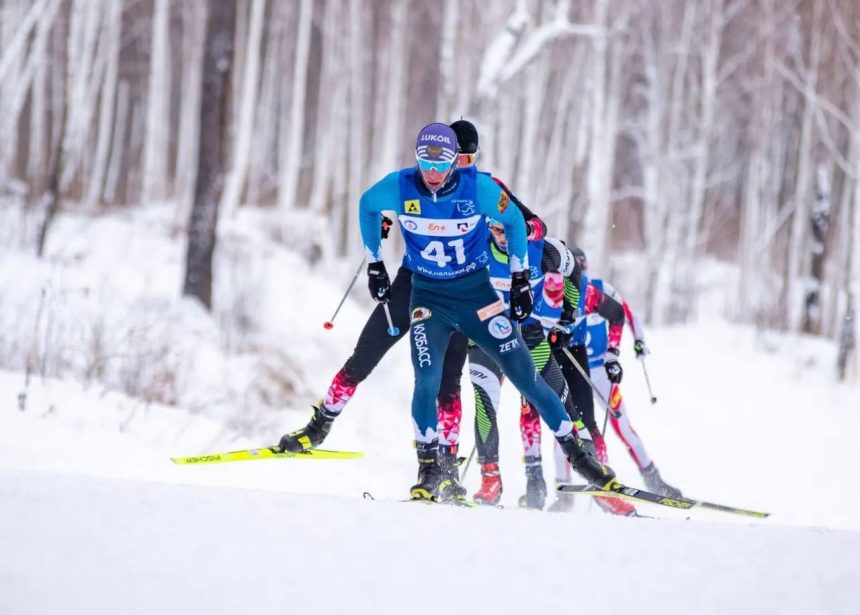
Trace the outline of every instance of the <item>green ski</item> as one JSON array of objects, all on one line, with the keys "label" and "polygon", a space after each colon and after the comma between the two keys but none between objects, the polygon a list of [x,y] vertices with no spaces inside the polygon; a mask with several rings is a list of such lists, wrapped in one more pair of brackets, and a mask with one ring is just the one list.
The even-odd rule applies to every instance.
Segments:
[{"label": "green ski", "polygon": [[363,453],[359,452],[312,449],[297,453],[280,452],[276,446],[257,449],[249,449],[227,452],[187,457],[172,457],[171,459],[175,464],[184,465],[206,464],[250,460],[281,458],[282,459],[354,459],[362,457]]},{"label": "green ski", "polygon": [[623,486],[611,491],[606,491],[590,485],[582,485],[560,484],[557,491],[593,496],[599,496],[616,497],[633,501],[651,503],[678,509],[686,510],[696,507],[758,518],[767,518],[771,513],[748,510],[684,497],[676,498],[671,498],[635,488]]}]

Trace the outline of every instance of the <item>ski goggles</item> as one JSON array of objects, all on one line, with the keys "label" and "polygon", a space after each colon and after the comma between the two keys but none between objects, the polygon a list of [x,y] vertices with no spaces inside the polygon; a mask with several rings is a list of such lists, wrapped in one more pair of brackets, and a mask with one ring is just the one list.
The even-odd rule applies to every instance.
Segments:
[{"label": "ski goggles", "polygon": [[444,173],[450,170],[453,165],[454,160],[446,161],[433,161],[420,158],[417,158],[418,166],[422,171],[427,172],[434,170],[440,173]]}]

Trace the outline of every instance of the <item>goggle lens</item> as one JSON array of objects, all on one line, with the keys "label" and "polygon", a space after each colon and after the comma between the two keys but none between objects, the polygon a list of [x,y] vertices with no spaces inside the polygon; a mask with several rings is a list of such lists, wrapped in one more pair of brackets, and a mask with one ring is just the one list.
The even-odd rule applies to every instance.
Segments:
[{"label": "goggle lens", "polygon": [[427,172],[434,170],[440,173],[444,173],[451,169],[454,161],[433,161],[417,158],[418,165],[421,170]]}]

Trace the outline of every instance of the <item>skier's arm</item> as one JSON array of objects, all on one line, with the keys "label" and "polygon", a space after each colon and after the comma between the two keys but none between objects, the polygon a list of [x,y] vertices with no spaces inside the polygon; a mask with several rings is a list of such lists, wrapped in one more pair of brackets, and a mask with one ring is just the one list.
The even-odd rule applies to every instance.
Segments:
[{"label": "skier's arm", "polygon": [[634,351],[637,359],[642,359],[647,355],[651,353],[647,346],[644,339],[644,330],[640,320],[634,314],[626,301],[622,300],[622,304],[626,321],[632,332],[634,337]]},{"label": "skier's arm", "polygon": [[476,178],[478,209],[481,214],[497,220],[504,226],[506,239],[508,244],[508,250],[510,269],[512,274],[528,270],[526,226],[522,215],[517,207],[510,207],[510,198],[492,178],[486,175],[478,174]]},{"label": "skier's arm", "polygon": [[608,321],[609,325],[608,341],[607,348],[613,350],[617,356],[620,352],[619,347],[625,320],[623,307],[621,303],[608,294],[599,290],[592,284],[588,284],[585,293],[585,314],[596,313]]},{"label": "skier's arm", "polygon": [[391,210],[401,214],[402,204],[399,198],[399,171],[391,173],[375,184],[362,194],[359,205],[359,221],[361,234],[367,257],[369,263],[381,261],[381,241],[383,216],[381,212]]},{"label": "skier's arm", "polygon": [[525,220],[528,232],[527,240],[536,241],[545,237],[547,233],[547,228],[545,223],[522,203],[499,178],[493,176],[493,180],[503,189],[510,199],[520,210]]},{"label": "skier's arm", "polygon": [[573,320],[579,304],[579,287],[581,283],[581,267],[563,242],[555,237],[545,237],[541,266],[544,273],[551,271],[559,272],[565,277],[564,286],[564,307],[561,319],[568,322]]},{"label": "skier's arm", "polygon": [[644,330],[638,317],[634,314],[626,301],[622,301],[622,304],[625,315],[625,319],[631,330],[635,339],[644,343]]}]

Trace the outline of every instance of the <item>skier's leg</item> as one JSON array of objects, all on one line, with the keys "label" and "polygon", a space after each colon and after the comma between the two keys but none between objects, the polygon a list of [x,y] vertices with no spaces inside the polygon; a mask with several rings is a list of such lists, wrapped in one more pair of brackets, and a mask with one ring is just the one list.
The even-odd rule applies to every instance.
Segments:
[{"label": "skier's leg", "polygon": [[329,412],[339,413],[351,398],[358,384],[367,378],[387,352],[408,332],[410,317],[409,307],[412,288],[410,271],[404,267],[400,267],[391,287],[391,300],[387,302],[393,325],[400,331],[396,337],[388,334],[388,323],[382,303],[376,306],[361,332],[352,355],[348,358],[342,369],[336,374],[324,398],[324,406]]},{"label": "skier's leg", "polygon": [[482,349],[475,345],[469,345],[469,371],[475,397],[475,437],[478,454],[478,459],[481,464],[498,462],[499,446],[498,426],[496,412],[500,399],[500,392],[502,381],[502,374],[499,368]]},{"label": "skier's leg", "polygon": [[438,414],[440,446],[450,447],[451,453],[456,456],[458,448],[462,410],[460,383],[462,373],[468,352],[467,347],[468,339],[459,332],[454,332],[450,338],[443,362],[442,377],[438,398]]},{"label": "skier's leg", "polygon": [[[590,386],[573,364],[565,352],[559,349],[554,349],[553,354],[568,384],[572,401],[578,414],[582,419],[587,429],[593,434],[597,429],[594,406],[593,393]],[[588,376],[590,372],[588,365],[587,351],[584,346],[576,346],[568,349],[579,365]]]},{"label": "skier's leg", "polygon": [[353,353],[332,380],[323,399],[313,406],[313,417],[306,426],[283,436],[278,444],[281,450],[295,452],[319,446],[326,439],[334,421],[351,398],[359,384],[369,375],[389,349],[406,334],[409,321],[409,304],[411,293],[411,271],[401,266],[391,288],[391,299],[388,304],[393,323],[400,331],[399,336],[389,336],[388,324],[382,304],[377,305],[368,319],[359,337]]},{"label": "skier's leg", "polygon": [[[573,424],[561,400],[537,373],[534,364],[522,338],[508,318],[504,315],[486,316],[488,307],[496,303],[491,286],[487,285],[490,296],[479,294],[482,289],[475,288],[476,300],[487,299],[483,307],[473,313],[461,309],[457,316],[460,329],[479,345],[502,369],[505,374],[518,389],[537,409],[564,449],[575,469],[591,483],[609,489],[615,482],[614,473],[587,453],[580,440],[573,431]],[[479,315],[485,316],[482,321]]]},{"label": "skier's leg", "polygon": [[460,333],[455,331],[450,338],[443,362],[441,383],[437,400],[438,404],[437,414],[439,438],[439,458],[443,474],[443,484],[440,494],[445,500],[458,499],[466,496],[466,490],[459,483],[459,472],[457,461],[462,410],[460,384],[463,369],[467,355],[467,338]]},{"label": "skier's leg", "polygon": [[481,471],[482,481],[480,487],[473,496],[474,501],[483,504],[498,504],[503,489],[498,462],[499,448],[499,439],[496,409],[499,403],[502,378],[501,370],[487,355],[484,351],[471,343],[468,350],[470,376],[475,398],[475,439]]},{"label": "skier's leg", "polygon": [[658,494],[673,498],[681,497],[682,493],[679,489],[665,482],[655,464],[648,454],[642,441],[630,423],[628,414],[618,385],[613,387],[603,369],[594,369],[594,381],[599,390],[606,396],[610,403],[609,412],[610,422],[614,430],[625,445],[629,453],[637,465],[645,483],[647,489]]},{"label": "skier's leg", "polygon": [[620,387],[616,386],[613,388],[603,368],[593,370],[592,379],[599,391],[610,402],[609,415],[609,420],[614,430],[624,444],[640,471],[652,463],[651,459],[646,450],[643,442],[631,425],[621,394]]},{"label": "skier's leg", "polygon": [[412,321],[410,327],[410,343],[415,382],[412,404],[412,415],[419,466],[417,483],[410,489],[411,497],[419,499],[435,499],[443,479],[438,453],[438,440],[437,431],[438,419],[436,403],[442,376],[442,365],[450,337],[454,329],[450,311],[434,294],[431,288],[414,288],[411,303]]}]

